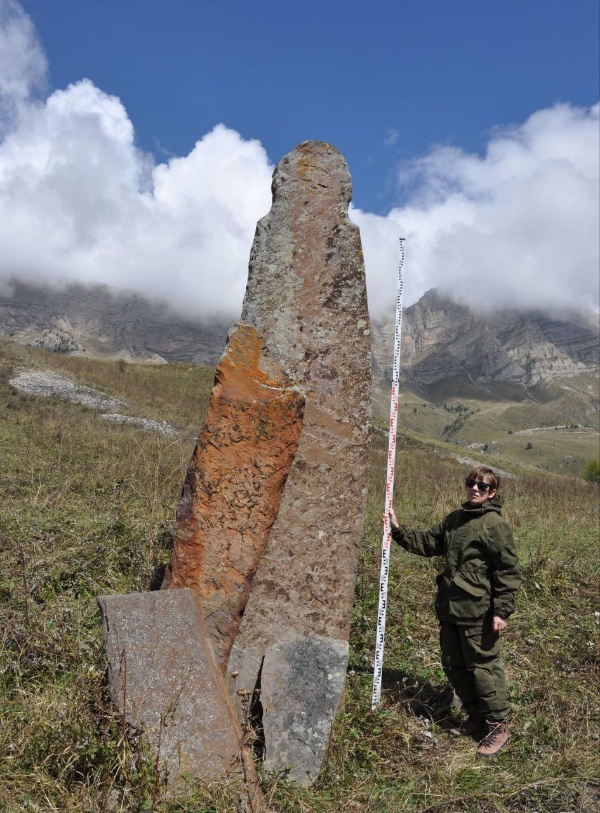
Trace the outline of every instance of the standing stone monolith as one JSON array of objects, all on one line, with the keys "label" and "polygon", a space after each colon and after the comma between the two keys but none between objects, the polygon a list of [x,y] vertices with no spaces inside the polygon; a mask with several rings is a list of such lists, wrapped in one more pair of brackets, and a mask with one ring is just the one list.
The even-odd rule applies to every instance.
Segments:
[{"label": "standing stone monolith", "polygon": [[[258,565],[238,633],[231,650],[227,671],[233,695],[255,691],[262,667],[262,680],[269,681],[269,662],[263,659],[269,646],[291,643],[294,653],[305,652],[306,663],[294,655],[294,669],[313,669],[329,640],[332,657],[339,653],[338,643],[348,642],[366,496],[370,456],[371,355],[365,277],[359,229],[347,218],[352,186],[346,163],[339,151],[326,143],[311,141],[302,143],[281,160],[274,173],[272,210],[258,224],[250,258],[249,275],[241,321],[254,327],[264,343],[264,354],[284,371],[305,396],[303,429],[263,556]],[[291,713],[286,698],[285,675],[294,671],[281,669],[270,707],[272,737],[265,742],[267,759],[284,747],[276,732],[285,730],[284,718]],[[308,765],[303,754],[299,780],[309,785],[319,771],[327,740],[323,738]],[[310,712],[316,702],[309,689],[300,694],[289,687],[298,705],[297,716]],[[337,683],[325,713],[330,724],[342,690]],[[320,636],[322,649],[300,645],[311,636]]]}]

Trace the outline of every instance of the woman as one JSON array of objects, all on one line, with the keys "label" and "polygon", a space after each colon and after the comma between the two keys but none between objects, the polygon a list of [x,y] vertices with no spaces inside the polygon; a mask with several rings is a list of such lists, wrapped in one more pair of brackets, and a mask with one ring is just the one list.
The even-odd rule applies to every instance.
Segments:
[{"label": "woman", "polygon": [[467,501],[428,531],[410,530],[398,524],[394,511],[389,511],[393,539],[409,552],[424,556],[445,556],[445,569],[437,578],[436,612],[440,625],[441,665],[467,713],[467,720],[452,732],[470,734],[479,741],[477,752],[483,756],[493,756],[506,744],[508,737],[506,720],[509,710],[507,702],[505,673],[500,654],[500,636],[507,626],[507,620],[514,611],[521,578],[511,530],[501,515],[502,498],[498,493],[500,478],[492,469],[479,465],[469,473],[465,482]]}]

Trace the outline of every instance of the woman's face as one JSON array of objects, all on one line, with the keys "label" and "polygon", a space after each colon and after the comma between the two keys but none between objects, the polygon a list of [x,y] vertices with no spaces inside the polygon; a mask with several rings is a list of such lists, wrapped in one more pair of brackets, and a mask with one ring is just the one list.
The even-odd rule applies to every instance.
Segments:
[{"label": "woman's face", "polygon": [[482,475],[474,479],[467,479],[466,484],[467,499],[472,507],[481,506],[496,495],[496,490],[492,488],[489,482],[489,475]]}]

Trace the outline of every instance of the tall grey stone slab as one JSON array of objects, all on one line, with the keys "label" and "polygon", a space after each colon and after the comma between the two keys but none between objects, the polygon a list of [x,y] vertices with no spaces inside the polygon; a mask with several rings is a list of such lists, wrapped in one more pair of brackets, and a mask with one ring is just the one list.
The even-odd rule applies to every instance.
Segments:
[{"label": "tall grey stone slab", "polygon": [[221,779],[228,775],[242,774],[242,733],[223,678],[210,647],[198,598],[192,589],[183,589],[121,595],[99,596],[98,602],[102,611],[106,653],[108,658],[110,687],[114,703],[130,724],[144,736],[150,748],[152,758],[158,761],[163,776],[171,786],[184,775],[205,780]]},{"label": "tall grey stone slab", "polygon": [[267,647],[313,634],[344,642],[348,641],[370,463],[371,376],[370,335],[363,259],[359,230],[347,217],[352,183],[342,154],[326,143],[310,141],[299,145],[281,160],[274,173],[272,210],[258,223],[251,254],[242,320],[254,326],[264,342],[265,349],[306,395],[303,430],[265,551],[255,574],[248,603],[229,658],[228,673],[233,694],[254,690]]},{"label": "tall grey stone slab", "polygon": [[348,659],[348,642],[315,636],[270,646],[265,653],[261,686],[261,700],[263,711],[263,726],[266,746],[265,769],[275,773],[286,772],[287,778],[305,786],[310,785],[318,775],[329,740],[333,720],[337,711],[343,690]]}]

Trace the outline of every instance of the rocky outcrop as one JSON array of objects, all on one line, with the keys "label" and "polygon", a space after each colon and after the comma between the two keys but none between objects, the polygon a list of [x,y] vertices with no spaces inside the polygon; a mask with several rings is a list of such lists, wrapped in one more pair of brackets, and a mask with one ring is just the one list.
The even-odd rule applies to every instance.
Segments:
[{"label": "rocky outcrop", "polygon": [[[537,312],[500,311],[489,314],[476,314],[465,305],[458,305],[432,289],[406,311],[403,326],[402,349],[402,376],[409,387],[428,396],[438,383],[447,382],[446,395],[450,396],[452,379],[461,388],[467,381],[473,392],[486,393],[490,385],[505,384],[517,385],[523,389],[547,384],[555,379],[575,376],[582,373],[597,374],[599,361],[598,322],[571,312],[561,319]],[[391,316],[373,325],[373,347],[375,368],[378,374],[390,378],[393,335],[393,321]]]},{"label": "rocky outcrop", "polygon": [[62,343],[62,352],[83,352],[92,357],[120,357],[133,361],[159,362],[163,360],[201,363],[215,366],[222,353],[230,324],[221,318],[203,322],[183,317],[161,302],[149,301],[138,293],[118,294],[103,285],[72,284],[61,288],[28,285],[15,281],[8,289],[0,287],[0,335],[8,336],[22,343],[35,344],[41,341],[44,348],[48,342],[46,330],[53,334],[69,334],[73,343]]},{"label": "rocky outcrop", "polygon": [[259,336],[252,326],[240,322],[231,332],[227,348],[218,366],[207,417],[190,464],[179,504],[173,550],[163,587],[192,587],[200,596],[212,644],[220,666],[224,669],[248,599],[254,574],[278,512],[281,494],[299,442],[304,404],[303,393],[292,384],[273,358],[266,355]]},{"label": "rocky outcrop", "polygon": [[[273,205],[268,215],[259,222],[252,250],[242,319],[254,326],[265,342],[265,350],[305,393],[306,401],[302,434],[265,552],[258,566],[242,622],[230,656],[228,668],[233,694],[252,692],[257,686],[262,667],[262,680],[269,680],[265,651],[272,645],[300,641],[314,634],[342,643],[348,641],[366,495],[370,454],[370,336],[362,253],[358,229],[347,218],[351,184],[346,164],[337,150],[323,143],[307,141],[281,160],[273,176]],[[285,702],[272,704],[269,710],[274,726],[278,716],[286,714]],[[315,777],[323,754],[315,754],[309,770],[305,765],[303,771]],[[310,691],[304,699],[307,708],[315,703]]]},{"label": "rocky outcrop", "polygon": [[53,352],[68,353],[80,353],[85,352],[85,348],[68,332],[59,328],[56,328],[43,331],[39,338],[34,342],[34,346],[46,350]]}]

